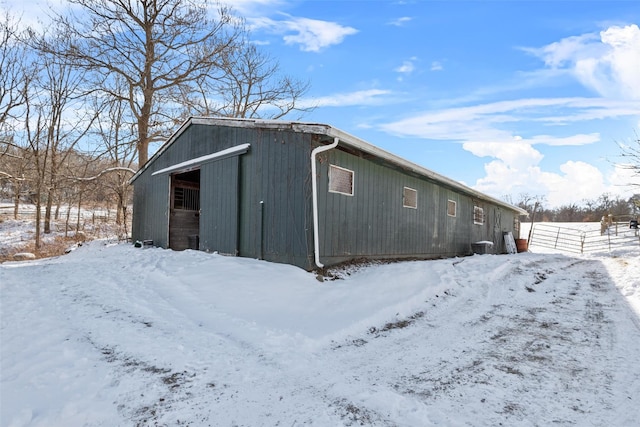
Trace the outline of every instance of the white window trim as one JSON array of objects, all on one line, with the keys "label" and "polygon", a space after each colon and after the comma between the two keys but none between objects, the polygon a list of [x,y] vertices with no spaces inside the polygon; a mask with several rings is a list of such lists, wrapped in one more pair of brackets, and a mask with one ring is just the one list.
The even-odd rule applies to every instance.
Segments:
[{"label": "white window trim", "polygon": [[[417,209],[418,203],[418,193],[416,189],[409,187],[404,186],[403,189],[403,207],[407,208],[416,209]],[[406,204],[405,194],[405,190],[409,190],[414,192],[415,194],[415,206],[410,205]]]},{"label": "white window trim", "polygon": [[[457,217],[457,202],[454,200],[448,199],[447,208],[447,215],[451,217]],[[454,213],[452,214],[449,213],[449,204],[452,203],[453,203],[454,209]]]},{"label": "white window trim", "polygon": [[[484,219],[485,221],[484,214],[484,210],[482,207],[478,206],[474,206],[473,220],[475,225],[484,225]],[[479,223],[476,219],[476,211],[479,210],[481,214],[481,220]]]},{"label": "white window trim", "polygon": [[[353,196],[355,192],[355,172],[352,170],[335,165],[331,164],[329,166],[329,186],[328,184],[329,192],[332,193],[341,194],[349,196]],[[351,174],[351,193],[349,193],[333,190],[331,188],[331,174],[332,176],[331,171],[332,168],[338,169],[344,171],[345,171]]]}]

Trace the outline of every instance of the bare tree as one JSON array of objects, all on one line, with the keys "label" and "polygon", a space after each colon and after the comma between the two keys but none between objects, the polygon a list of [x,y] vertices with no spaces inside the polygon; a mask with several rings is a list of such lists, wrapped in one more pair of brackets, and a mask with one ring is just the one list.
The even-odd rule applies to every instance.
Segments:
[{"label": "bare tree", "polygon": [[[72,41],[70,49],[61,50],[57,45],[41,46],[78,66],[94,72],[95,84],[111,96],[126,102],[137,125],[137,143],[138,161],[141,166],[148,160],[149,143],[162,139],[164,129],[175,126],[175,116],[166,113],[177,89],[212,74],[219,68],[220,55],[234,44],[241,33],[241,23],[232,16],[228,7],[218,6],[214,11],[207,0],[67,0],[74,8],[66,15],[58,15],[54,18],[56,27],[67,33]],[[128,85],[125,92],[118,90],[114,82],[114,76],[119,76]]]},{"label": "bare tree", "polygon": [[31,163],[33,180],[31,188],[35,206],[35,247],[37,251],[41,248],[41,212],[45,182],[49,151],[47,143],[46,130],[47,128],[44,108],[37,101],[37,95],[32,93],[26,97],[25,106],[25,136],[32,161]]},{"label": "bare tree", "polygon": [[636,131],[635,138],[628,144],[618,144],[620,148],[620,156],[624,160],[617,165],[620,167],[632,171],[632,176],[636,181],[630,184],[631,186],[640,187],[640,136]]},{"label": "bare tree", "polygon": [[529,221],[533,222],[536,216],[536,212],[539,212],[542,208],[542,206],[545,202],[545,196],[541,195],[531,195],[527,193],[521,193],[518,197],[518,201],[515,205],[525,210],[529,213],[528,218]]},{"label": "bare tree", "polygon": [[20,205],[22,198],[30,193],[30,189],[32,181],[29,171],[32,160],[31,152],[26,148],[16,143],[13,136],[0,138],[0,193],[3,197],[10,198],[14,203],[14,208],[13,217],[17,220]]},{"label": "bare tree", "polygon": [[26,92],[26,82],[30,74],[24,66],[25,47],[21,42],[18,36],[18,23],[7,11],[4,15],[0,16],[0,136],[7,133],[10,124],[9,120],[16,117],[13,115],[18,108],[24,104]]},{"label": "bare tree", "polygon": [[188,108],[187,115],[213,115],[243,118],[261,118],[278,119],[294,111],[301,113],[307,112],[313,108],[299,105],[300,98],[307,92],[310,84],[281,73],[278,62],[259,50],[246,37],[232,49],[225,51],[221,62],[220,75],[214,79],[210,76],[197,80],[193,86],[182,88],[186,91],[183,95],[184,104]]},{"label": "bare tree", "polygon": [[83,227],[83,204],[93,197],[94,201],[100,197],[101,189],[97,184],[95,179],[88,177],[103,167],[100,160],[94,153],[87,154],[85,153],[75,152],[68,157],[65,163],[64,172],[67,184],[65,187],[65,199],[68,206],[66,214],[65,227],[65,238],[70,228],[71,207],[74,202],[77,213],[75,227],[77,238],[82,236],[81,232]]},{"label": "bare tree", "polygon": [[[67,158],[88,133],[99,112],[91,108],[89,101],[91,92],[86,89],[85,73],[84,69],[79,70],[68,63],[58,61],[56,56],[47,51],[40,51],[38,56],[39,80],[40,108],[43,112],[47,127],[47,140],[48,160],[45,185],[46,193],[46,207],[44,223],[44,233],[51,233],[52,210],[53,204],[60,192],[61,169]],[[36,45],[41,46],[48,44],[66,50],[70,49],[69,44],[70,38],[68,34],[59,31],[53,36],[42,35],[40,40]]]},{"label": "bare tree", "polygon": [[28,81],[32,78],[33,70],[25,66],[25,46],[20,39],[18,29],[19,22],[11,16],[8,11],[0,17],[0,182],[2,186],[3,192],[9,192],[11,197],[14,201],[14,217],[17,218],[20,199],[28,179],[25,175],[25,169],[28,163],[29,152],[21,145],[16,132],[20,115],[24,113],[24,107]]},{"label": "bare tree", "polygon": [[116,224],[124,226],[126,231],[127,219],[127,207],[130,194],[129,178],[135,173],[134,167],[135,135],[135,124],[126,121],[126,105],[122,99],[113,98],[108,104],[103,115],[98,120],[99,136],[102,142],[101,146],[106,149],[103,157],[107,159],[106,168],[96,175],[95,179],[105,175],[104,183],[113,193],[117,199],[116,218]]}]

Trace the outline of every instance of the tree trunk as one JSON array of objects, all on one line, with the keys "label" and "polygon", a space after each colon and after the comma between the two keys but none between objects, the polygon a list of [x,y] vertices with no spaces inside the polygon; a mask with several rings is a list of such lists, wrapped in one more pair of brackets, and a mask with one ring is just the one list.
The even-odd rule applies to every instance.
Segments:
[{"label": "tree trunk", "polygon": [[124,178],[119,174],[118,178],[120,183],[116,188],[117,196],[117,202],[116,225],[126,225],[125,211],[126,201],[126,183],[122,184]]},{"label": "tree trunk", "polygon": [[117,199],[116,222],[116,225],[122,225],[122,207],[123,205],[122,196],[118,190]]},{"label": "tree trunk", "polygon": [[126,203],[125,203],[122,208],[123,223],[124,235],[124,239],[127,240],[129,236],[128,232],[127,217],[127,208]]},{"label": "tree trunk", "polygon": [[138,139],[137,143],[138,159],[138,168],[142,168],[146,164],[148,160],[149,138],[149,124],[151,116],[151,102],[150,100],[144,103],[141,109],[138,119]]},{"label": "tree trunk", "polygon": [[61,206],[62,197],[60,195],[57,199],[55,212],[54,217],[55,220],[58,220]]},{"label": "tree trunk", "polygon": [[47,193],[47,200],[45,212],[44,229],[44,233],[46,234],[50,234],[51,232],[51,218],[53,198],[54,191],[52,187]]},{"label": "tree trunk", "polygon": [[78,196],[77,215],[76,232],[76,236],[80,230],[81,205],[82,203],[83,190],[81,189]]},{"label": "tree trunk", "polygon": [[36,196],[36,201],[35,224],[35,248],[38,252],[41,247],[41,236],[40,238],[41,228],[40,222],[41,220],[41,190],[38,188]]},{"label": "tree trunk", "polygon": [[67,209],[65,223],[65,238],[69,237],[68,236],[69,226],[71,207],[71,204],[69,202]]},{"label": "tree trunk", "polygon": [[15,191],[14,200],[14,219],[18,219],[19,210],[20,200],[20,188],[19,188]]},{"label": "tree trunk", "polygon": [[53,201],[57,190],[57,169],[59,164],[57,150],[57,144],[52,146],[51,151],[51,168],[48,179],[49,180],[48,184],[46,208],[45,214],[44,231],[45,234],[51,234],[51,225]]}]

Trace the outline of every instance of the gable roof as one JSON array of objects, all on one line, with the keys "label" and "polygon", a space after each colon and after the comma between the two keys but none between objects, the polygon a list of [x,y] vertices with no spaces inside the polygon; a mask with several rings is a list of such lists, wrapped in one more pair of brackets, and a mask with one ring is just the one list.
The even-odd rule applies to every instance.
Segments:
[{"label": "gable roof", "polygon": [[264,129],[291,130],[295,132],[318,134],[339,139],[339,145],[351,147],[374,156],[402,168],[431,179],[468,195],[500,206],[516,212],[522,215],[528,215],[527,211],[473,189],[459,182],[379,148],[341,130],[326,124],[275,120],[249,119],[214,117],[191,117],[184,122],[176,132],[172,135],[137,173],[128,182],[133,183],[150,165],[170,147],[191,124],[199,124],[204,125]]}]

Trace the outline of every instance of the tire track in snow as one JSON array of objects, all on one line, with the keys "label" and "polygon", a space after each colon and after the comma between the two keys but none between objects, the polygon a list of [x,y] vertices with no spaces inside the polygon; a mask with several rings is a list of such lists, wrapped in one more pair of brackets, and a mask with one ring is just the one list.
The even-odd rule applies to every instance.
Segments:
[{"label": "tire track in snow", "polygon": [[[617,371],[617,367],[633,364],[634,354],[615,338],[619,330],[628,330],[627,325],[617,325],[628,315],[613,284],[599,264],[585,260],[551,256],[537,259],[520,267],[503,264],[484,280],[467,275],[463,266],[455,280],[467,287],[446,301],[441,300],[405,330],[394,331],[362,345],[376,347],[372,353],[381,355],[367,370],[360,369],[357,354],[346,354],[343,361],[363,385],[375,384],[378,389],[391,390],[422,405],[426,412],[434,408],[451,407],[448,413],[431,412],[432,421],[461,420],[471,425],[489,425],[531,423],[536,426],[556,423],[609,425],[607,420],[623,412],[626,423],[638,414],[638,408],[628,400],[634,398],[634,389],[620,390],[620,384],[627,384]],[[381,386],[376,378],[376,371],[392,372],[397,381]],[[422,348],[406,346],[410,343],[433,343],[433,351],[427,359]],[[476,395],[479,388],[487,395],[479,402],[469,402],[466,396]],[[389,355],[385,348],[402,349],[402,353]],[[469,292],[469,283],[479,287],[478,292]],[[366,410],[370,397],[359,400]],[[541,413],[548,414],[546,419],[536,419]],[[437,322],[442,318],[451,319],[449,323]],[[639,343],[640,337],[636,334],[633,342]]]},{"label": "tire track in snow", "polygon": [[[219,419],[215,412],[224,412],[224,419],[233,420],[236,425],[264,425],[270,417],[277,415],[282,419],[282,412],[297,407],[289,416],[294,423],[308,423],[323,421],[331,426],[340,420],[333,410],[316,405],[324,392],[314,380],[308,380],[304,370],[309,358],[294,351],[286,359],[293,367],[280,359],[283,354],[271,354],[269,350],[255,345],[229,330],[229,319],[220,319],[226,326],[220,330],[214,313],[205,324],[188,312],[188,305],[197,301],[174,301],[164,298],[159,285],[167,268],[162,258],[151,269],[147,266],[141,267],[145,279],[132,282],[126,275],[116,283],[105,287],[98,280],[88,289],[72,281],[65,285],[61,307],[73,304],[74,309],[66,313],[69,324],[77,325],[77,335],[84,336],[112,370],[112,386],[120,413],[139,425],[164,424],[173,425],[182,423],[175,414],[190,413],[199,421]],[[92,267],[86,266],[83,276],[97,274],[103,266]],[[148,359],[155,348],[158,358]],[[132,390],[124,394],[118,394],[117,389]],[[88,318],[93,320],[87,326],[82,320]],[[202,354],[203,347],[211,350],[209,354]],[[187,294],[187,289],[182,289],[179,294]],[[189,347],[198,342],[198,348]]]}]

